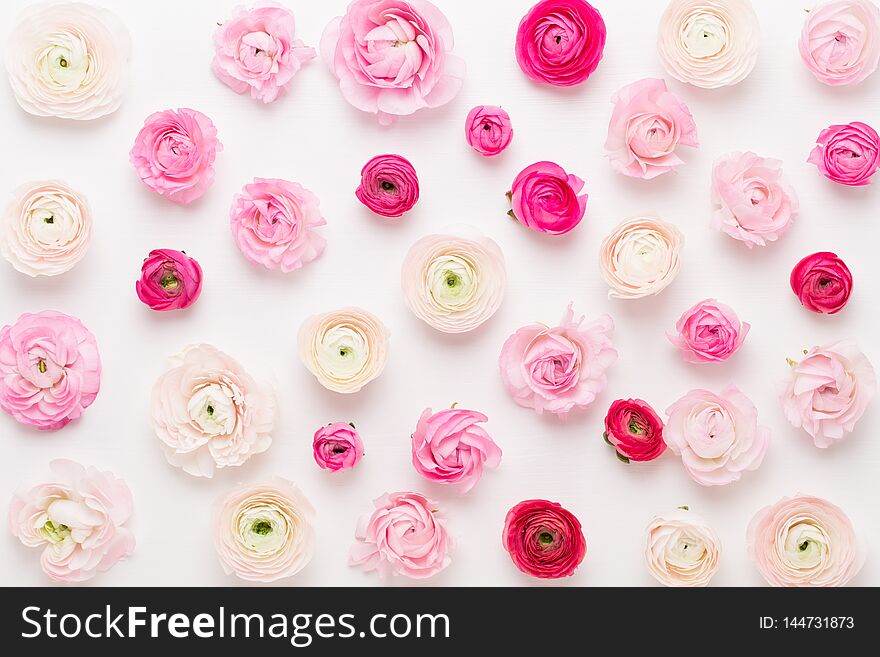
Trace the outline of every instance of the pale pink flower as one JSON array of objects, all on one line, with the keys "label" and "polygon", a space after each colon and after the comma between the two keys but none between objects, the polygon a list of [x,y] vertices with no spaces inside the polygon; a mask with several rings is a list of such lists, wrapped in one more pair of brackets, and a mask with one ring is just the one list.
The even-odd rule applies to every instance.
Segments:
[{"label": "pale pink flower", "polygon": [[677,335],[667,334],[668,339],[679,348],[685,361],[695,363],[724,362],[740,348],[750,329],[750,325],[741,321],[730,307],[713,299],[707,299],[699,302],[683,313],[676,324]]},{"label": "pale pink flower", "polygon": [[880,61],[880,8],[871,0],[835,0],[821,4],[808,12],[798,45],[803,62],[811,73],[822,83],[834,86],[859,84],[876,70]]},{"label": "pale pink flower", "polygon": [[718,569],[721,555],[721,542],[714,530],[703,519],[683,506],[673,512],[656,516],[646,529],[644,554],[649,571],[654,578],[663,585],[671,587],[706,587]]}]

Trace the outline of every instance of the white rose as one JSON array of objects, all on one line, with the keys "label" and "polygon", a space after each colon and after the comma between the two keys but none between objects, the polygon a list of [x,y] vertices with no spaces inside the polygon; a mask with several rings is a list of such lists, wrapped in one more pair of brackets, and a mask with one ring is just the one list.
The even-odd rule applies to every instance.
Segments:
[{"label": "white rose", "polygon": [[721,551],[720,539],[702,518],[683,507],[671,513],[655,517],[647,527],[645,543],[645,559],[651,575],[664,585],[674,587],[701,587],[707,585],[718,568]]}]

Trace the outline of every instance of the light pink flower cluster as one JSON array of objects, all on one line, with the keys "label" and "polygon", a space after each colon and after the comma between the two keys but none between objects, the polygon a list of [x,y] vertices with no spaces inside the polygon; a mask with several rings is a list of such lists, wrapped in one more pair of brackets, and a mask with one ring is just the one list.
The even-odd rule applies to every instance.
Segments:
[{"label": "light pink flower cluster", "polygon": [[822,83],[834,86],[859,84],[876,70],[880,61],[880,8],[871,0],[833,0],[819,5],[809,12],[804,24],[799,43],[800,54],[809,71]]},{"label": "light pink flower cluster", "polygon": [[730,307],[713,299],[707,299],[699,302],[683,313],[676,324],[677,335],[666,334],[670,341],[679,348],[685,361],[695,363],[723,362],[728,359],[740,348],[750,329],[750,325],[741,321]]}]

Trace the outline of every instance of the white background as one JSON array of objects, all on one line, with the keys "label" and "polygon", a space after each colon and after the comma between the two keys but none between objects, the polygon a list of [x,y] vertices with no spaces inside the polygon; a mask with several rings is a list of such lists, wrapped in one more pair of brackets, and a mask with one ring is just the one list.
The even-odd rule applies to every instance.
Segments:
[{"label": "white background", "polygon": [[[800,61],[796,43],[810,0],[755,0],[762,30],[760,59],[749,79],[732,88],[703,91],[668,79],[696,118],[701,147],[682,150],[686,165],[651,182],[614,175],[603,155],[611,96],[621,85],[664,73],[655,50],[655,32],[665,1],[596,1],[609,29],[604,59],[589,81],[571,90],[534,85],[518,70],[513,51],[516,28],[532,0],[437,0],[455,30],[456,52],[469,64],[464,89],[452,103],[384,127],[347,104],[320,58],[298,73],[287,95],[269,107],[231,91],[210,72],[213,31],[235,2],[161,0],[128,2],[106,0],[133,33],[132,85],[119,112],[87,124],[35,118],[20,110],[5,83],[0,89],[3,193],[29,180],[60,177],[88,196],[95,214],[94,238],[88,256],[66,275],[32,280],[0,261],[0,324],[12,323],[21,312],[57,309],[81,318],[96,335],[105,366],[101,392],[82,419],[55,433],[38,433],[1,416],[0,499],[5,506],[16,486],[43,481],[50,459],[63,456],[113,471],[129,483],[135,498],[136,553],[92,582],[107,585],[218,585],[238,583],[223,573],[212,548],[211,505],[231,485],[279,475],[296,481],[317,509],[318,550],[311,564],[286,585],[380,585],[381,579],[345,565],[357,517],[384,491],[418,490],[439,501],[458,544],[451,566],[427,585],[522,585],[538,583],[516,571],[500,544],[505,511],[521,499],[540,497],[561,502],[581,519],[589,547],[586,560],[566,585],[651,585],[642,555],[643,530],[654,514],[686,504],[713,524],[724,545],[715,585],[757,585],[763,582],[747,558],[744,531],[756,510],[799,491],[828,498],[846,511],[869,544],[879,545],[880,414],[875,403],[846,442],[819,451],[806,434],[786,424],[775,394],[788,372],[785,359],[812,345],[854,336],[879,367],[877,246],[880,179],[866,189],[847,189],[823,179],[805,160],[821,128],[858,119],[880,127],[880,72],[856,88],[828,88],[815,81]],[[149,424],[149,393],[168,356],[193,341],[211,343],[240,360],[253,374],[276,379],[281,413],[272,448],[239,468],[223,470],[212,480],[193,478],[166,464]],[[774,437],[762,468],[725,487],[701,488],[670,452],[651,464],[625,466],[601,439],[604,412],[613,399],[637,395],[661,411],[694,386],[718,389],[735,382],[753,399]],[[593,407],[563,422],[514,405],[502,386],[496,362],[504,339],[523,324],[558,321],[569,301],[589,316],[611,314],[620,358],[610,372],[608,388]],[[499,242],[507,259],[509,283],[504,304],[493,319],[471,334],[449,336],[433,331],[408,312],[400,292],[399,265],[412,242],[456,222],[472,224]],[[318,195],[327,224],[327,253],[304,269],[284,276],[247,264],[229,237],[228,210],[232,195],[255,176],[298,180]],[[780,158],[801,200],[802,214],[780,243],[752,250],[709,227],[712,160],[734,149]],[[205,198],[182,208],[148,191],[128,163],[128,150],[145,117],[153,111],[183,106],[202,110],[216,123],[224,149],[216,161],[217,179]],[[391,330],[390,360],[384,374],[356,395],[339,395],[322,388],[297,360],[294,336],[305,316],[354,304],[376,313]],[[422,480],[410,464],[410,435],[424,407],[443,408],[454,402],[487,413],[489,431],[504,451],[502,463],[465,496]],[[608,300],[596,265],[599,242],[622,218],[653,210],[677,224],[686,236],[681,275],[657,297],[634,301]],[[520,168],[547,158],[585,179],[590,199],[583,224],[565,237],[539,236],[507,218],[505,193]],[[664,336],[684,309],[706,296],[726,302],[753,328],[741,351],[725,365],[686,365]],[[205,268],[204,292],[196,305],[183,313],[153,313],[139,302],[133,290],[143,256],[158,246],[187,250]],[[423,193],[416,209],[397,222],[380,221],[353,196],[363,162],[383,151],[410,157],[419,174]],[[849,307],[837,317],[816,316],[802,309],[787,285],[790,269],[805,254],[828,249],[842,256],[854,272],[855,288]],[[311,435],[320,424],[351,420],[366,443],[366,456],[356,470],[338,476],[319,470],[311,458]],[[483,159],[466,146],[463,119],[475,104],[499,104],[510,112],[516,133],[511,146],[499,159]],[[3,584],[44,585],[37,554],[3,531],[0,543]],[[299,37],[316,48],[325,23],[343,12],[345,0],[288,0],[297,17]],[[880,561],[873,552],[854,584],[880,585]],[[24,1],[0,3],[0,24],[7,33]]]}]

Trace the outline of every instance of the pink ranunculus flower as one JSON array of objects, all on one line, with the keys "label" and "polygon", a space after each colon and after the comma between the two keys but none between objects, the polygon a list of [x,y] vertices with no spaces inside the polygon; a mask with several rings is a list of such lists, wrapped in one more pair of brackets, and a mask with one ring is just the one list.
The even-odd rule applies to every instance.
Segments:
[{"label": "pink ranunculus flower", "polygon": [[629,176],[644,179],[651,179],[673,170],[684,162],[675,151],[679,145],[697,148],[699,144],[695,122],[686,104],[667,89],[666,83],[661,79],[646,78],[624,87],[612,96],[613,109],[605,145],[606,154],[614,171]]},{"label": "pink ranunculus flower", "polygon": [[253,183],[248,184],[234,197],[230,211],[230,225],[234,241],[247,260],[271,270],[291,272],[316,259],[324,252],[327,240],[314,229],[327,224],[321,213],[318,197],[297,183],[278,179],[255,178]]},{"label": "pink ranunculus flower", "polygon": [[677,334],[667,334],[668,339],[679,349],[684,360],[691,363],[725,362],[740,348],[750,329],[750,325],[741,321],[731,307],[711,299],[707,299],[699,302],[683,313],[676,324]]},{"label": "pink ranunculus flower", "polygon": [[681,507],[672,512],[653,518],[646,531],[644,553],[648,568],[652,576],[663,585],[671,587],[703,587],[708,585],[718,568],[721,555],[721,542],[714,530],[699,516],[689,511],[688,507]]},{"label": "pink ranunculus flower", "polygon": [[853,430],[874,396],[877,386],[875,370],[865,355],[851,339],[807,350],[800,362],[790,361],[791,368],[788,380],[782,389],[780,398],[785,416],[793,426],[803,428],[812,438],[817,447],[826,448],[845,438]]},{"label": "pink ranunculus flower", "polygon": [[313,443],[313,457],[319,467],[333,472],[349,470],[355,467],[364,454],[363,442],[353,424],[342,422],[336,422],[319,428],[314,434]]},{"label": "pink ranunculus flower", "polygon": [[693,480],[704,486],[725,485],[739,480],[743,471],[757,469],[763,460],[770,442],[770,429],[758,424],[757,410],[753,403],[734,385],[730,385],[719,394],[704,390],[692,390],[667,409],[668,418],[665,431],[666,442],[673,453],[681,456],[684,467]]},{"label": "pink ranunculus flower", "polygon": [[268,103],[273,102],[287,87],[302,65],[317,56],[314,50],[295,37],[295,21],[293,13],[288,9],[273,2],[260,2],[250,9],[240,6],[235,9],[232,18],[220,25],[214,33],[215,54],[212,63],[213,72],[222,82],[239,94],[249,91],[252,98]]},{"label": "pink ranunculus flower", "polygon": [[181,251],[170,249],[154,249],[142,263],[141,276],[134,284],[138,298],[153,310],[160,311],[167,311],[186,308],[195,303],[201,293],[202,281],[202,270],[198,262]]},{"label": "pink ranunculus flower", "polygon": [[213,182],[215,173],[213,166],[217,153],[222,150],[222,145],[217,138],[217,130],[209,118],[200,112],[186,107],[175,110],[166,110],[149,115],[139,133],[130,152],[130,160],[141,180],[153,191],[176,203],[188,204],[204,195]]},{"label": "pink ranunculus flower", "polygon": [[359,519],[355,533],[356,543],[350,548],[349,565],[362,567],[367,572],[378,571],[382,578],[390,574],[401,575],[414,579],[423,579],[433,576],[447,567],[451,562],[450,552],[454,546],[454,540],[447,530],[445,517],[435,502],[417,492],[399,492],[382,495],[374,501],[374,510]]},{"label": "pink ranunculus flower", "polygon": [[599,11],[585,0],[541,0],[522,18],[517,31],[515,53],[520,69],[532,80],[565,87],[581,84],[594,72],[602,58],[607,34],[605,23]]},{"label": "pink ranunculus flower", "polygon": [[713,227],[744,243],[748,247],[763,246],[778,239],[788,230],[799,211],[799,202],[794,190],[783,175],[781,161],[769,158],[764,158],[750,152],[734,152],[720,158],[714,164],[712,176],[712,200],[716,207],[712,220]]},{"label": "pink ranunculus flower", "polygon": [[510,215],[523,225],[537,232],[559,235],[569,232],[579,224],[585,213],[588,195],[584,194],[578,195],[584,187],[584,181],[574,175],[566,173],[564,169],[555,163],[543,161],[531,165],[522,170],[513,181],[509,197],[511,204]]},{"label": "pink ranunculus flower", "polygon": [[502,535],[502,544],[516,567],[525,574],[541,579],[556,579],[573,575],[586,556],[587,547],[581,524],[575,515],[558,503],[540,499],[533,499],[520,502],[510,509],[506,515]]},{"label": "pink ranunculus flower", "polygon": [[355,194],[359,201],[373,212],[381,216],[392,218],[400,217],[414,207],[419,198],[419,182],[416,170],[409,160],[399,155],[391,154],[383,154],[371,158],[361,169],[361,180]]},{"label": "pink ranunculus flower", "polygon": [[94,401],[100,388],[102,367],[95,336],[77,319],[57,311],[45,311],[35,314],[25,313],[16,322],[0,329],[0,407],[17,421],[34,427],[39,430],[58,430],[79,417]]},{"label": "pink ranunculus flower", "polygon": [[496,468],[500,463],[502,451],[480,424],[488,421],[488,417],[479,412],[452,407],[433,413],[429,407],[422,413],[412,437],[412,463],[417,472],[427,479],[438,483],[459,485],[462,493],[468,492],[481,478],[484,468]]},{"label": "pink ranunculus flower", "polygon": [[42,547],[41,564],[43,570],[52,580],[60,582],[83,582],[109,569],[132,554],[135,546],[134,534],[125,526],[133,514],[133,497],[126,483],[111,473],[64,459],[50,461],[51,480],[15,493],[9,506],[8,525],[12,534],[28,547]]},{"label": "pink ranunculus flower", "polygon": [[865,561],[865,551],[848,517],[839,507],[821,498],[800,494],[791,498],[783,498],[776,503],[761,510],[754,516],[747,529],[747,549],[750,557],[767,583],[777,587],[836,587],[845,585],[858,573]]},{"label": "pink ranunculus flower", "polygon": [[604,440],[614,447],[618,458],[625,463],[651,461],[663,454],[667,447],[663,437],[663,421],[648,403],[639,399],[615,400],[609,408],[604,421],[605,430],[603,434]]},{"label": "pink ranunculus flower", "polygon": [[804,24],[799,43],[799,49],[803,62],[811,73],[822,83],[834,86],[859,84],[876,70],[880,61],[880,8],[871,0],[832,0],[818,6],[809,12]]},{"label": "pink ranunculus flower", "polygon": [[816,166],[821,174],[833,182],[848,186],[861,186],[868,185],[880,166],[880,136],[874,128],[862,122],[853,122],[845,125],[833,125],[821,131],[817,139],[817,144],[811,152],[807,161]]},{"label": "pink ranunculus flower", "polygon": [[410,115],[423,108],[436,108],[448,103],[457,95],[462,85],[466,67],[464,61],[451,52],[454,42],[452,28],[443,13],[427,0],[352,0],[343,16],[335,18],[327,25],[321,38],[320,48],[322,57],[339,83],[340,90],[347,101],[359,110],[377,115],[380,124],[388,125],[398,116]]},{"label": "pink ranunculus flower", "polygon": [[832,252],[818,252],[805,257],[797,263],[790,274],[790,286],[804,307],[813,312],[831,315],[840,312],[848,303],[853,287],[853,277],[845,262]]},{"label": "pink ranunculus flower", "polygon": [[618,359],[610,337],[614,325],[610,316],[604,315],[594,321],[586,322],[583,316],[575,318],[571,303],[557,326],[549,327],[543,324],[533,324],[519,329],[504,342],[499,360],[501,376],[505,386],[516,403],[540,413],[547,412],[563,416],[575,408],[588,407],[607,386],[606,370]]},{"label": "pink ranunculus flower", "polygon": [[502,107],[481,105],[475,107],[470,111],[465,120],[465,135],[467,142],[472,148],[485,157],[492,157],[498,155],[507,148],[513,137],[513,131],[509,114]]}]

